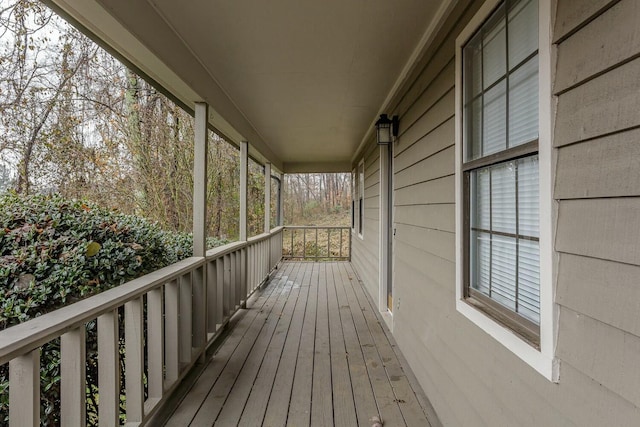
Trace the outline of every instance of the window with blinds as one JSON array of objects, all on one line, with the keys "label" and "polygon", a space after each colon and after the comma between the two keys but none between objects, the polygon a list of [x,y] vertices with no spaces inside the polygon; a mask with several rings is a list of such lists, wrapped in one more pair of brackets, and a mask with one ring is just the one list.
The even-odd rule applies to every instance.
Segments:
[{"label": "window with blinds", "polygon": [[507,323],[531,341],[539,340],[540,294],[538,208],[539,204],[538,161],[538,0],[506,0],[497,8],[464,46],[462,51],[463,89],[463,159],[465,215],[465,297],[503,323]]}]

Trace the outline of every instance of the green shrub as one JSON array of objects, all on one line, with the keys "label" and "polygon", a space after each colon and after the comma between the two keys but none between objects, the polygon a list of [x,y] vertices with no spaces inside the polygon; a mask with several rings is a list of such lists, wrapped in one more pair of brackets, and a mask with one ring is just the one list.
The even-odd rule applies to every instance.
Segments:
[{"label": "green shrub", "polygon": [[[191,256],[193,239],[190,234],[169,232],[142,218],[108,210],[86,201],[67,200],[57,195],[36,195],[24,197],[13,193],[0,194],[0,330],[12,326],[123,283]],[[41,355],[42,425],[59,425],[59,340],[55,340],[43,346]],[[88,390],[93,390],[97,381],[95,321],[87,324],[87,374]],[[7,365],[0,367],[0,427],[8,422],[8,394],[3,392],[8,386]],[[210,248],[226,242],[211,238],[207,242]],[[91,414],[95,396],[88,395]]]}]

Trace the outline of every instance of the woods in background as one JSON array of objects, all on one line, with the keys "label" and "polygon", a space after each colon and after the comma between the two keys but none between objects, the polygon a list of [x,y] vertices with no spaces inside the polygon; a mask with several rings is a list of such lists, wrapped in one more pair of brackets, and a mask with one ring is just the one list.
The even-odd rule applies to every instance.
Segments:
[{"label": "woods in background", "polygon": [[[192,220],[193,117],[38,1],[28,0],[0,0],[0,191],[13,190],[20,194],[58,193],[67,198],[86,198],[128,214],[137,214],[158,222],[165,229],[190,232]],[[208,203],[209,213],[208,235],[230,240],[238,237],[239,189],[239,150],[210,131]],[[250,230],[256,235],[263,230],[264,194],[263,167],[250,162]]]},{"label": "woods in background", "polygon": [[[125,213],[143,216],[172,231],[192,231],[193,154],[194,122],[193,117],[37,0],[0,0],[0,191],[13,190],[19,194],[58,193],[67,198],[85,198]],[[350,200],[349,177],[344,174],[288,175],[285,181],[285,224],[348,223]],[[234,241],[238,236],[239,196],[239,150],[211,130],[210,139],[208,179],[208,236]],[[249,235],[261,234],[264,227],[264,168],[251,160],[249,170]],[[272,182],[272,225],[276,224],[277,183]]]},{"label": "woods in background", "polygon": [[318,173],[314,174],[299,174],[285,175],[285,223],[293,225],[340,225],[345,226],[349,225],[351,197],[351,191],[350,174],[344,173]]}]

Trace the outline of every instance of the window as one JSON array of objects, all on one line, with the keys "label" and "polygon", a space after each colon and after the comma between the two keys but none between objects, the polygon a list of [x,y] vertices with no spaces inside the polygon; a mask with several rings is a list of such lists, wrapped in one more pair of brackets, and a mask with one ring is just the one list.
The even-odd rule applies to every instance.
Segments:
[{"label": "window", "polygon": [[465,216],[465,296],[470,302],[508,325],[535,345],[539,344],[540,293],[538,211],[539,200],[538,181],[538,8],[536,0],[506,0],[491,15],[462,48],[463,76],[463,157]]},{"label": "window", "polygon": [[355,200],[356,194],[355,196],[356,188],[356,169],[353,169],[351,173],[351,229],[352,233],[355,232]]},{"label": "window", "polygon": [[364,218],[364,159],[362,159],[358,166],[358,210],[359,214],[358,231],[359,238],[363,238]]},{"label": "window", "polygon": [[558,365],[555,360],[555,323],[553,295],[552,200],[552,98],[551,0],[487,0],[456,39],[456,310],[551,381],[558,381]]}]

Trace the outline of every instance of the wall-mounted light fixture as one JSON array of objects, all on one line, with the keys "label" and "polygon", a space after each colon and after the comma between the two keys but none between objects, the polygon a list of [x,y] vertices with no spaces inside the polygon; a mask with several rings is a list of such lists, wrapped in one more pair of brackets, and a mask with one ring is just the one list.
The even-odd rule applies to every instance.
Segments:
[{"label": "wall-mounted light fixture", "polygon": [[399,119],[397,115],[393,116],[390,120],[386,114],[381,114],[379,119],[376,123],[377,137],[377,143],[380,145],[385,145],[389,144],[393,142],[393,138],[398,136]]}]

